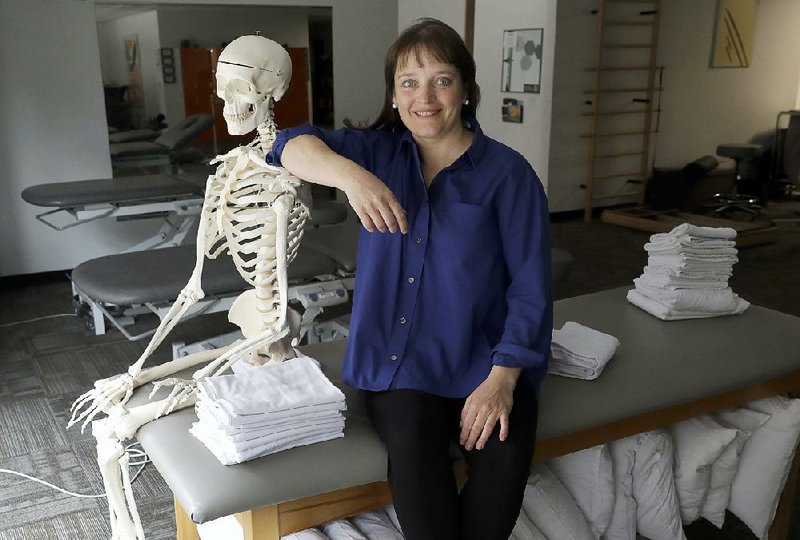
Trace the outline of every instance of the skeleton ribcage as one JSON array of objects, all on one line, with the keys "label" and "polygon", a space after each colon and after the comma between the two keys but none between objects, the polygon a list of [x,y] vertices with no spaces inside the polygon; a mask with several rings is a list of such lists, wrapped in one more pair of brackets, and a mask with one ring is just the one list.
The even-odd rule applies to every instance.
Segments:
[{"label": "skeleton ribcage", "polygon": [[235,160],[227,160],[220,165],[216,175],[219,180],[213,182],[207,187],[206,202],[203,213],[207,232],[205,250],[208,258],[214,258],[227,250],[242,277],[255,288],[264,325],[272,324],[284,315],[278,308],[281,302],[278,280],[278,261],[276,247],[281,245],[281,239],[276,237],[278,215],[274,208],[278,199],[289,210],[286,240],[286,266],[295,258],[309,213],[307,207],[298,200],[296,190],[301,182],[282,169],[265,166],[254,151],[244,150]]}]

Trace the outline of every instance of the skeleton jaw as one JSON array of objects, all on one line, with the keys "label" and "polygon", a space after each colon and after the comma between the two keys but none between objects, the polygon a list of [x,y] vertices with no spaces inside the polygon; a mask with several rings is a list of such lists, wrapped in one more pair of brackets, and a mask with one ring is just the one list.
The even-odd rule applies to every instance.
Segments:
[{"label": "skeleton jaw", "polygon": [[267,98],[254,103],[234,103],[230,102],[226,104],[223,110],[223,116],[226,122],[229,133],[235,135],[244,135],[254,130],[266,117],[265,109],[267,109]]}]

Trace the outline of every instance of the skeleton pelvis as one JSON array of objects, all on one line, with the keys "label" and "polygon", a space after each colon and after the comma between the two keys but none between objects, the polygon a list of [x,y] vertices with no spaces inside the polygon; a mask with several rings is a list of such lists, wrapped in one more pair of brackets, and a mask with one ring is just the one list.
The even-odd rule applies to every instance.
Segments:
[{"label": "skeleton pelvis", "polygon": [[261,350],[256,352],[250,360],[254,364],[263,364],[267,362],[280,362],[287,358],[294,357],[291,347],[292,341],[298,336],[302,317],[294,310],[289,307],[283,324],[279,324],[279,314],[276,309],[274,314],[265,314],[258,310],[260,302],[256,295],[256,289],[249,289],[238,296],[229,310],[228,315],[229,321],[238,326],[246,339],[252,338],[267,328],[264,321],[274,319],[276,334],[288,324],[290,328],[289,334],[285,337],[269,344]]}]

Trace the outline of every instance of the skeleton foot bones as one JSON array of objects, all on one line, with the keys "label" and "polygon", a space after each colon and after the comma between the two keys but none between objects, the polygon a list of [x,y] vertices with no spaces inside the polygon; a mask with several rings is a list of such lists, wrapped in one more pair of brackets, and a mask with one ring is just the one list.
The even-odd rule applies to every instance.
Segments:
[{"label": "skeleton foot bones", "polygon": [[[273,41],[260,36],[243,36],[233,41],[220,55],[217,67],[217,95],[225,100],[223,112],[230,134],[244,134],[257,129],[258,136],[252,143],[215,158],[216,172],[208,178],[197,237],[196,265],[186,286],[162,321],[142,355],[124,374],[101,380],[74,402],[68,427],[81,423],[82,430],[90,423],[97,442],[98,459],[109,503],[113,540],[144,540],[144,534],[133,497],[128,472],[128,458],[121,441],[131,438],[141,426],[166,414],[194,405],[197,400],[197,382],[223,373],[239,360],[259,365],[271,362],[280,362],[293,355],[290,343],[297,334],[299,317],[288,306],[287,266],[296,255],[310,210],[310,198],[299,180],[282,169],[265,164],[264,154],[271,149],[276,134],[272,106],[287,90],[291,73],[291,62],[285,50]],[[144,363],[191,306],[204,297],[201,280],[204,257],[215,258],[227,251],[242,277],[253,287],[238,298],[229,312],[229,319],[240,326],[245,338],[225,348],[193,354],[155,367],[143,369]],[[134,407],[126,407],[135,389],[148,383],[154,383],[148,402]],[[175,378],[175,373],[204,364],[190,379]],[[165,397],[152,401],[159,389],[169,390]]]}]

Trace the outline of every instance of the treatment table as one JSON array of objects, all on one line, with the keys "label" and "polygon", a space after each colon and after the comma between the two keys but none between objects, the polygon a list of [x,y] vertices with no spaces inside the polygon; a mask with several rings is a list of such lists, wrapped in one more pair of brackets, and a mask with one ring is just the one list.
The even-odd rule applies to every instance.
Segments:
[{"label": "treatment table", "polygon": [[[555,325],[558,329],[567,321],[575,321],[617,337],[622,343],[600,378],[592,382],[548,375],[541,388],[538,436],[535,458],[538,462],[690,418],[762,398],[800,390],[800,318],[752,305],[743,315],[667,322],[655,318],[625,301],[629,286],[563,300],[555,302]],[[244,528],[246,540],[278,540],[280,536],[332,520],[385,506],[392,502],[386,480],[386,453],[365,416],[358,394],[344,386],[348,407],[344,438],[292,449],[233,466],[224,466],[187,430],[196,418],[193,409],[179,411],[141,427],[136,436],[174,494],[178,540],[198,540],[195,524],[234,514]],[[345,342],[336,341],[303,347],[303,351],[321,362],[324,372],[338,385]],[[787,538],[790,501],[797,481],[798,463],[795,459],[769,538]],[[130,404],[142,403],[150,388],[139,388]]]},{"label": "treatment table", "polygon": [[[161,174],[38,184],[27,188],[21,192],[22,199],[33,205],[51,209],[36,215],[36,219],[55,230],[60,231],[100,219],[113,218],[120,220],[163,218],[165,223],[156,234],[124,251],[129,252],[178,245],[182,243],[201,210],[203,203],[203,191],[207,174],[193,174],[169,175]],[[172,218],[180,218],[180,223],[172,223]]]},{"label": "treatment table", "polygon": [[[137,340],[152,334],[153,329],[134,335],[125,329],[135,315],[153,312],[162,317],[186,283],[196,263],[195,245],[186,245],[108,255],[85,261],[70,273],[79,313],[87,306],[91,320],[90,325],[96,335],[105,334],[107,320],[131,340]],[[299,300],[306,309],[312,308],[318,314],[323,307],[348,300],[346,291],[352,290],[352,273],[354,269],[358,238],[358,226],[342,221],[346,216],[346,207],[338,203],[326,202],[315,206],[312,212],[312,223],[326,226],[308,228],[296,260],[289,266],[290,300]],[[206,297],[195,305],[186,318],[197,314],[227,310],[238,295],[249,287],[239,274],[231,258],[223,254],[215,260],[205,259],[201,283]],[[201,195],[196,207],[199,214],[203,199]],[[130,181],[130,190],[135,189],[135,182]],[[335,253],[329,249],[335,245]],[[124,177],[132,180],[139,177]]]}]

